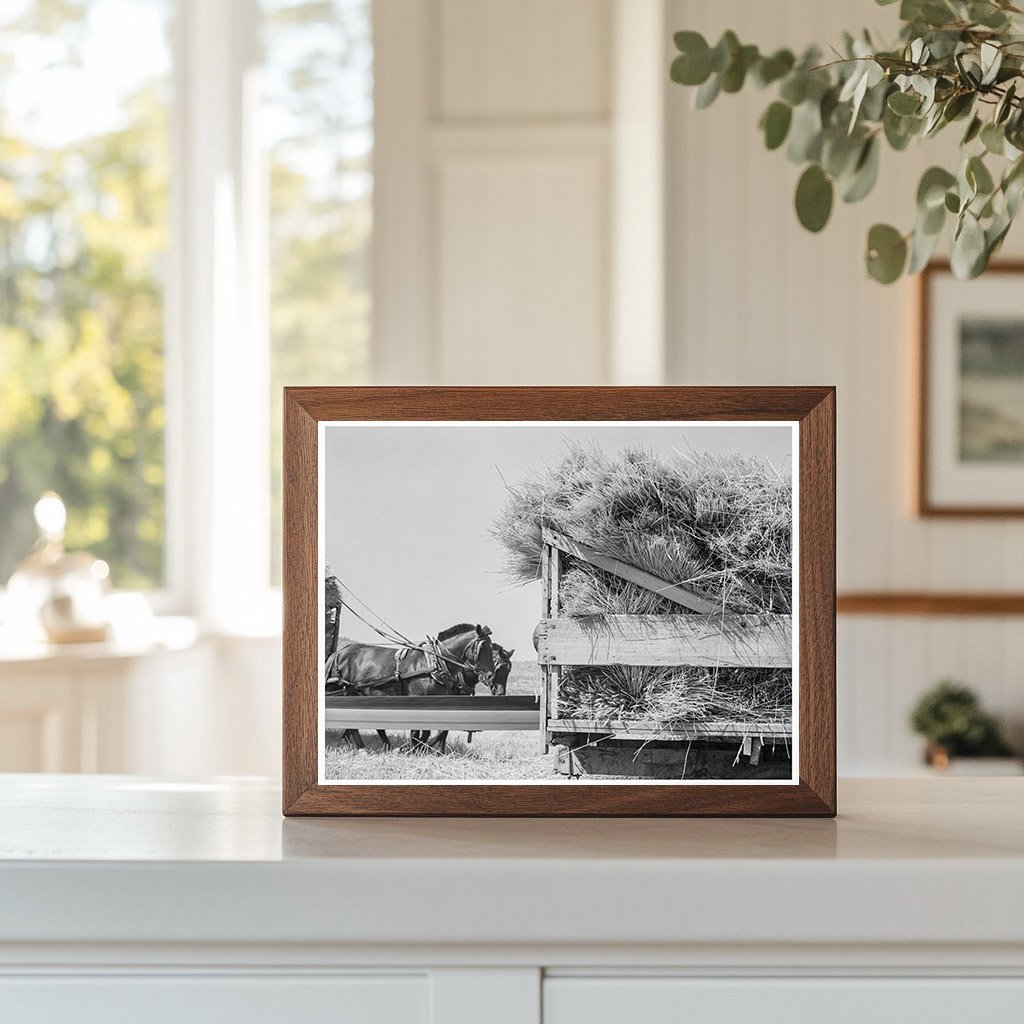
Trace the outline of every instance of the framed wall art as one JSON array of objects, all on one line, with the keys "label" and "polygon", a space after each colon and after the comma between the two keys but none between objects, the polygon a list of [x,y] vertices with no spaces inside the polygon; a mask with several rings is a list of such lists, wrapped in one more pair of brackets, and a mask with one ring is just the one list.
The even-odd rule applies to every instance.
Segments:
[{"label": "framed wall art", "polygon": [[835,394],[829,388],[341,388],[286,388],[284,434],[284,813],[291,815],[785,815],[830,816],[835,814]]},{"label": "framed wall art", "polygon": [[918,352],[918,405],[916,446],[915,507],[920,516],[1024,516],[1024,263],[992,263],[982,277],[968,281],[957,280],[946,263],[933,263],[922,273],[919,285]]}]

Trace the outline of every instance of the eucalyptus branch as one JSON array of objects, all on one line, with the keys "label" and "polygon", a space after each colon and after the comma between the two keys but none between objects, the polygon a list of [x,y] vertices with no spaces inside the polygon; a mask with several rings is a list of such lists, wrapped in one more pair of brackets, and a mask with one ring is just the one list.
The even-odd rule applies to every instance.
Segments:
[{"label": "eucalyptus branch", "polygon": [[[878,223],[869,231],[865,265],[870,275],[884,284],[919,270],[931,259],[948,220],[954,220],[952,266],[961,278],[979,275],[1004,239],[1022,204],[1024,179],[1024,10],[1007,0],[901,0],[899,11],[901,26],[898,46],[888,50],[875,47],[867,33],[857,39],[847,34],[842,48],[831,48],[837,59],[824,62],[814,46],[798,57],[788,49],[765,55],[727,30],[713,47],[699,33],[683,31],[674,36],[679,53],[672,65],[671,77],[680,84],[697,87],[696,106],[706,108],[722,93],[736,93],[750,81],[777,92],[758,122],[768,150],[784,147],[790,160],[805,167],[795,190],[797,218],[808,231],[821,231],[830,219],[837,193],[846,203],[858,202],[871,192],[879,175],[879,151],[884,143],[899,152],[959,121],[964,124],[960,161],[956,168],[930,167],[921,178],[916,197],[915,227],[906,232]],[[895,0],[876,0],[885,7]]]}]

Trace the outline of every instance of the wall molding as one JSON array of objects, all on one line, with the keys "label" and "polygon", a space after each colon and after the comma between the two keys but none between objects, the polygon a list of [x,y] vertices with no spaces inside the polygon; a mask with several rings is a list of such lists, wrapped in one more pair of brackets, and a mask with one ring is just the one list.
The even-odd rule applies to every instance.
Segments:
[{"label": "wall molding", "polygon": [[1024,593],[925,592],[856,592],[840,593],[837,597],[837,613],[841,615],[939,616],[1005,616],[1024,615]]}]

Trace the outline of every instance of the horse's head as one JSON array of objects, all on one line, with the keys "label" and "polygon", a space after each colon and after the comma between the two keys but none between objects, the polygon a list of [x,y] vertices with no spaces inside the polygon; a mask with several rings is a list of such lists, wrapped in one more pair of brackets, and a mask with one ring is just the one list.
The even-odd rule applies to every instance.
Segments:
[{"label": "horse's head", "polygon": [[475,625],[476,637],[467,651],[468,657],[476,678],[476,682],[484,684],[493,690],[496,670],[494,647],[490,638],[491,630],[486,626]]},{"label": "horse's head", "polygon": [[491,695],[496,696],[505,695],[507,690],[507,684],[512,664],[512,656],[515,649],[505,649],[499,644],[491,642],[494,652],[495,669],[493,678],[490,685]]}]

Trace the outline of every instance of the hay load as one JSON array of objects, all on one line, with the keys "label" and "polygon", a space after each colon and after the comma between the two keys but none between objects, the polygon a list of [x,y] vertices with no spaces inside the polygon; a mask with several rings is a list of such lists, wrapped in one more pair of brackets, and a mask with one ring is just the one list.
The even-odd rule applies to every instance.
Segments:
[{"label": "hay load", "polygon": [[[545,527],[708,600],[725,612],[790,614],[792,610],[792,513],[790,477],[765,460],[737,455],[629,449],[609,455],[596,446],[571,445],[561,461],[508,488],[507,503],[494,522],[493,533],[506,550],[506,572],[511,580],[524,583],[540,579]],[[577,667],[564,672],[559,692],[563,716],[600,719],[639,718],[668,724],[720,718],[750,723],[786,720],[791,712],[791,673],[789,669],[608,666]],[[607,615],[679,615],[687,611],[667,598],[568,554],[564,556],[559,596],[559,615],[588,619],[596,628]]]}]

